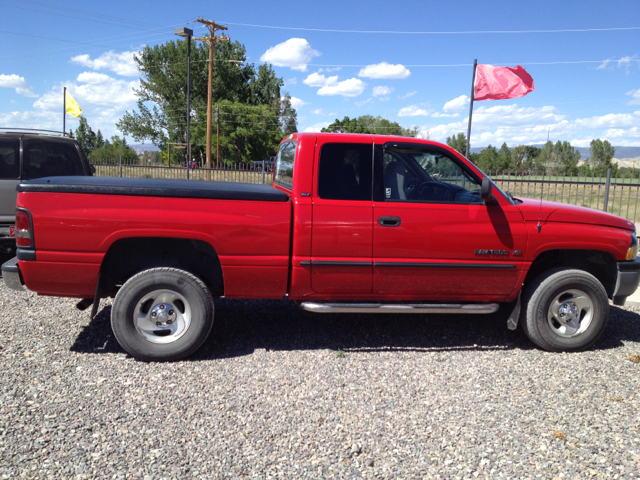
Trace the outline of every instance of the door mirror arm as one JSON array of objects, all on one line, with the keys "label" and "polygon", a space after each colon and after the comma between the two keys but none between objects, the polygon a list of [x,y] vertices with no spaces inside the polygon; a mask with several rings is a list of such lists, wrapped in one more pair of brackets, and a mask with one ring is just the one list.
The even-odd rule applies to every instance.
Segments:
[{"label": "door mirror arm", "polygon": [[487,205],[492,205],[496,203],[496,200],[492,193],[492,182],[488,176],[485,176],[482,181],[481,190],[481,198],[485,203]]}]

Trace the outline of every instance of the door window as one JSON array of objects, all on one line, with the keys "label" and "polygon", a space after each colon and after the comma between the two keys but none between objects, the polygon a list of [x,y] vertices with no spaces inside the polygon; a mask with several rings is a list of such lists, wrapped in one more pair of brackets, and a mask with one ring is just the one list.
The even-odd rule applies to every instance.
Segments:
[{"label": "door window", "polygon": [[293,174],[297,141],[291,141],[281,145],[277,155],[275,179],[274,180],[275,183],[289,189],[293,189]]},{"label": "door window", "polygon": [[481,202],[480,194],[481,186],[480,182],[444,152],[438,149],[389,147],[384,150],[382,176],[384,197],[385,201],[396,202],[433,202],[456,203],[477,203]]},{"label": "door window", "polygon": [[52,139],[43,140],[36,138],[24,138],[23,143],[24,179],[31,179],[52,176],[63,176],[84,175],[83,169],[77,149],[73,143],[65,141],[56,141]]},{"label": "door window", "polygon": [[318,184],[318,196],[323,199],[344,200],[372,200],[372,148],[372,144],[330,143],[322,146],[319,163]]},{"label": "door window", "polygon": [[6,180],[9,179],[19,179],[20,174],[19,153],[19,142],[17,139],[5,138],[0,138],[0,179]]}]

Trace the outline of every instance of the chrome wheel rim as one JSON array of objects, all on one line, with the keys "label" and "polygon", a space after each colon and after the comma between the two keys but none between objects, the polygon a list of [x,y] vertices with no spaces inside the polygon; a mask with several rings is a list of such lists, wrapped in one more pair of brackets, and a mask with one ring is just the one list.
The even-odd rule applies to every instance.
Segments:
[{"label": "chrome wheel rim", "polygon": [[163,289],[153,291],[143,296],[138,302],[133,313],[133,319],[137,332],[149,342],[157,344],[168,344],[176,341],[184,335],[191,325],[192,313],[189,302],[180,294],[172,290]]},{"label": "chrome wheel rim", "polygon": [[594,306],[592,301],[586,293],[580,290],[574,289],[570,289],[562,292],[554,298],[549,307],[548,312],[548,322],[552,330],[556,335],[567,338],[578,336],[587,330],[593,318],[594,312]]}]

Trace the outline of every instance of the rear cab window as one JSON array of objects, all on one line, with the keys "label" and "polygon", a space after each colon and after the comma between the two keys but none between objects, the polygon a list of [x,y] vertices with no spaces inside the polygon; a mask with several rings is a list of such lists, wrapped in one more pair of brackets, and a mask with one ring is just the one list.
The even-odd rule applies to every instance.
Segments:
[{"label": "rear cab window", "polygon": [[295,139],[284,143],[281,145],[277,155],[275,171],[274,183],[292,191],[293,189],[293,175],[296,152],[297,142]]},{"label": "rear cab window", "polygon": [[80,155],[76,147],[72,142],[64,141],[55,141],[51,139],[40,139],[36,137],[23,138],[23,179],[27,180],[32,179],[51,176],[64,176],[85,175]]}]

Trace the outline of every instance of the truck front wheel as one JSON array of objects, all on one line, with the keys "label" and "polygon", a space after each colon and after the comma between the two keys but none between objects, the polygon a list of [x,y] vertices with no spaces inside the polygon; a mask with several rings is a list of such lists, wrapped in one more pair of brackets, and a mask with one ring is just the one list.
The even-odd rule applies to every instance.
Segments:
[{"label": "truck front wheel", "polygon": [[120,345],[130,354],[139,360],[148,361],[175,361],[191,355],[202,345],[207,338],[213,325],[214,307],[212,296],[208,288],[199,278],[183,270],[163,267],[146,270],[130,278],[119,290],[114,300],[111,315],[111,323],[114,334]]},{"label": "truck front wheel", "polygon": [[526,289],[523,296],[524,301],[523,310],[525,317],[521,323],[525,333],[535,344],[548,351],[563,352],[583,351],[593,345],[601,335],[607,323],[609,315],[609,306],[607,294],[601,283],[592,275],[584,271],[575,269],[560,268],[551,270],[539,276]]}]

